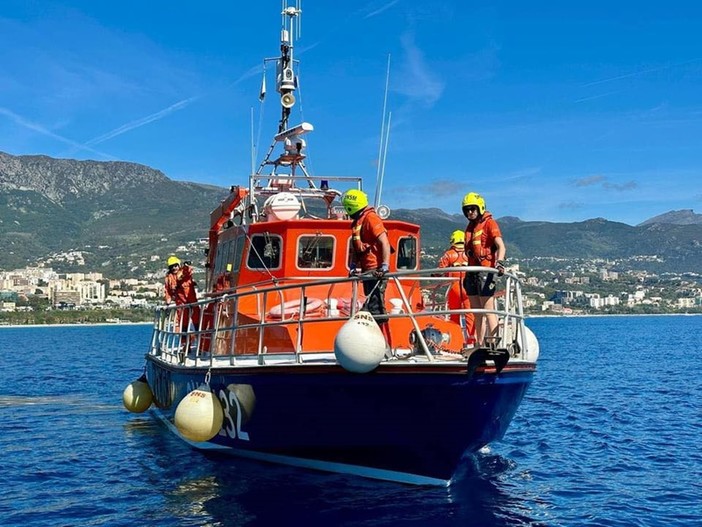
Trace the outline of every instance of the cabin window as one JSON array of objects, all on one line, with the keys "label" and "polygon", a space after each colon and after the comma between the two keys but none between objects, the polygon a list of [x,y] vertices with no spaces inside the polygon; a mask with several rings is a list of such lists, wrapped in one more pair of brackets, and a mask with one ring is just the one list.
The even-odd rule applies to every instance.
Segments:
[{"label": "cabin window", "polygon": [[251,237],[251,242],[248,254],[247,265],[250,269],[276,269],[281,267],[281,249],[282,241],[280,237],[272,235],[268,233],[256,234]]},{"label": "cabin window", "polygon": [[226,260],[226,256],[228,251],[228,243],[222,243],[217,246],[216,250],[215,265],[215,274],[221,274],[224,264],[222,263]]},{"label": "cabin window", "polygon": [[298,238],[297,261],[298,268],[306,268],[327,269],[332,267],[334,251],[334,243],[335,239],[333,236],[317,234],[315,235],[303,235]]},{"label": "cabin window", "polygon": [[417,239],[414,237],[403,237],[398,240],[397,261],[397,269],[416,269],[417,265]]},{"label": "cabin window", "polygon": [[243,241],[236,239],[221,243],[217,249],[215,264],[215,274],[220,275],[218,274],[234,271],[238,269],[241,252]]},{"label": "cabin window", "polygon": [[232,271],[237,272],[240,268],[242,255],[244,247],[245,241],[245,235],[241,235],[235,239],[233,251],[230,251],[230,262],[232,265]]}]

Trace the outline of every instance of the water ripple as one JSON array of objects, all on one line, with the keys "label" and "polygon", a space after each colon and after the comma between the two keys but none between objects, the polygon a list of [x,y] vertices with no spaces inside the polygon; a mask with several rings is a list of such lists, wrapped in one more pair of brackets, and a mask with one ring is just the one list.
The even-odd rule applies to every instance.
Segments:
[{"label": "water ripple", "polygon": [[[504,526],[601,526],[684,527],[700,524],[702,449],[698,448],[702,427],[699,399],[702,385],[693,361],[702,347],[698,316],[532,319],[531,327],[540,338],[542,356],[536,378],[504,439],[477,454],[465,457],[450,488],[412,487],[241,460],[206,457],[188,448],[148,414],[130,415],[120,407],[123,386],[140,375],[150,329],[146,326],[0,329],[0,354],[11,358],[21,348],[32,364],[18,375],[17,366],[0,368],[0,450],[3,454],[3,469],[0,473],[0,515],[6,525],[57,526],[235,526],[256,525],[440,526],[477,525]],[[676,335],[674,346],[660,335]]]}]

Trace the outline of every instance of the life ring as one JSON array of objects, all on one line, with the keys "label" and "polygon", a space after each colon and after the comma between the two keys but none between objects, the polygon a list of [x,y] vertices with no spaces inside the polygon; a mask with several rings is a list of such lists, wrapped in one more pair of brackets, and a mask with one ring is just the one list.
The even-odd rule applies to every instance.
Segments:
[{"label": "life ring", "polygon": [[[338,298],[338,308],[342,316],[350,316],[353,307],[351,298]],[[359,296],[356,301],[354,313],[362,309],[365,302],[365,297]]]},{"label": "life ring", "polygon": [[[301,299],[295,299],[275,306],[267,313],[268,317],[274,319],[289,319],[295,317],[299,317],[300,313]],[[305,317],[309,317],[318,316],[322,314],[326,303],[322,299],[308,297],[307,300],[305,310]]]}]

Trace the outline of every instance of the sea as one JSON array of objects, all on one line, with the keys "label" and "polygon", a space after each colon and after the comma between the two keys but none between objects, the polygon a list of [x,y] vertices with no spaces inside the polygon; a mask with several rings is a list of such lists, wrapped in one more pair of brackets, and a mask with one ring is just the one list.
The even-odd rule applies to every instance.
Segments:
[{"label": "sea", "polygon": [[151,413],[130,414],[122,407],[122,389],[141,374],[150,336],[150,325],[131,325],[1,328],[0,337],[0,525],[5,526],[479,526],[702,526],[702,375],[696,370],[702,356],[702,319],[698,316],[612,316],[594,317],[530,318],[529,325],[540,340],[541,354],[535,379],[504,438],[463,459],[453,483],[446,488],[410,486],[239,459],[205,457],[172,435]]}]

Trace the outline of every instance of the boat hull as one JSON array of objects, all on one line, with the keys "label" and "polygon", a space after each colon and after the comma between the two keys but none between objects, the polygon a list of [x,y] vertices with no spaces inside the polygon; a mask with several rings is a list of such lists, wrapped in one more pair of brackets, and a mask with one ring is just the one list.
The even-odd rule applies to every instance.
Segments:
[{"label": "boat hull", "polygon": [[[208,443],[193,443],[196,447],[219,450],[249,457],[340,472],[349,472],[377,478],[418,483],[436,483],[449,481],[464,452],[475,452],[490,442],[502,437],[514,415],[533,376],[534,364],[511,364],[499,373],[493,369],[481,368],[469,376],[465,363],[454,362],[450,364],[388,364],[368,374],[352,374],[333,364],[281,366],[212,368],[209,386],[221,402],[225,416],[221,431]],[[173,365],[148,356],[146,373],[161,415],[170,424],[179,401],[204,381],[207,369]]]}]

